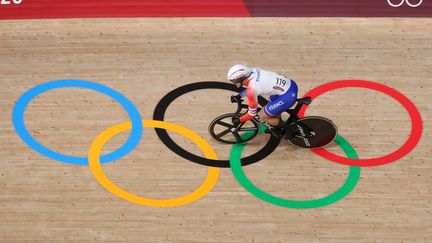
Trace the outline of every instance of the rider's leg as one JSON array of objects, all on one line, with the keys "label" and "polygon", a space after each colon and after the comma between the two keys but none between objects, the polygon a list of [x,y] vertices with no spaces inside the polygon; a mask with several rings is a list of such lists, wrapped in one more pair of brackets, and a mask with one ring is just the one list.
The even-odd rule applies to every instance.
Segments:
[{"label": "rider's leg", "polygon": [[291,80],[290,88],[283,94],[279,96],[271,96],[270,101],[261,111],[260,117],[269,124],[278,129],[284,129],[285,124],[281,121],[280,116],[283,112],[287,110],[296,103],[297,97],[298,88],[295,82]]},{"label": "rider's leg", "polygon": [[284,136],[285,132],[285,123],[281,121],[280,116],[269,116],[269,115],[265,113],[264,109],[262,109],[259,113],[260,119],[265,122],[272,126],[274,128],[268,129],[267,128],[266,133],[270,133],[277,137],[279,137]]},{"label": "rider's leg", "polygon": [[260,118],[265,122],[269,124],[274,127],[278,126],[280,123],[280,115],[274,116],[270,116],[264,112],[264,109],[262,109],[259,113]]}]

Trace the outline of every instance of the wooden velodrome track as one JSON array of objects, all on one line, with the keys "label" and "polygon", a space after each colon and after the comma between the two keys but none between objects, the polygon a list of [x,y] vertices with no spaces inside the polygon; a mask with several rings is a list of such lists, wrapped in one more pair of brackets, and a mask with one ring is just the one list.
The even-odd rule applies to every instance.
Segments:
[{"label": "wooden velodrome track", "polygon": [[[431,117],[432,19],[340,18],[180,19],[88,19],[0,21],[0,132],[0,242],[27,241],[46,241],[226,242],[432,242],[432,166]],[[294,209],[279,207],[257,199],[240,186],[229,169],[222,169],[218,183],[208,195],[192,204],[171,208],[155,208],[136,205],[116,197],[100,186],[87,167],[60,163],[33,151],[16,134],[12,123],[11,114],[16,100],[32,86],[59,79],[80,79],[92,81],[111,87],[128,97],[138,109],[143,119],[152,119],[155,106],[165,94],[177,87],[199,81],[224,81],[227,68],[237,61],[280,72],[298,81],[301,95],[314,87],[334,80],[355,79],[375,81],[397,89],[415,103],[422,115],[424,125],[423,136],[415,149],[401,160],[382,166],[362,168],[360,181],[347,197],[331,205],[313,209]],[[69,88],[50,91],[37,97],[26,110],[25,121],[30,132],[44,146],[69,155],[86,156],[91,143],[99,133],[111,126],[130,119],[119,104],[102,94],[84,89]],[[352,144],[361,158],[379,157],[396,150],[409,137],[410,120],[406,111],[391,97],[369,89],[349,88],[329,92],[316,99],[306,113],[328,117],[338,124],[340,134]],[[174,154],[163,145],[152,128],[146,128],[139,146],[126,157],[102,166],[109,178],[126,190],[146,197],[169,198],[186,194],[199,186],[206,176],[206,167],[188,161]],[[273,195],[296,200],[305,200],[323,197],[335,191],[344,183],[350,167],[331,162],[307,150],[297,149],[285,141],[268,158],[243,168],[254,183]],[[213,141],[207,132],[208,123],[216,116],[234,110],[229,101],[230,92],[218,90],[204,90],[190,93],[176,100],[167,111],[166,120],[192,129],[208,141],[215,149],[219,157],[227,160],[231,147]],[[125,141],[130,132],[125,132],[110,141],[103,151],[112,151]],[[198,148],[185,139],[170,132],[177,142],[190,151],[200,153]],[[269,137],[263,135],[246,147],[247,153],[255,152]],[[344,155],[337,146],[330,146],[329,151]]]}]

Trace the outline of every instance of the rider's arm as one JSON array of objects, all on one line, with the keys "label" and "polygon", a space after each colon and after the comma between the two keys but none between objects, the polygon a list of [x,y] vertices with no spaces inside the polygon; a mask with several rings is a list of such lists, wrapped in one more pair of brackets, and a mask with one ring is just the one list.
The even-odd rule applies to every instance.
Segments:
[{"label": "rider's arm", "polygon": [[244,122],[250,120],[256,116],[257,112],[257,101],[258,99],[253,88],[249,87],[248,87],[246,91],[246,95],[248,99],[248,112],[245,114],[240,118],[240,122]]}]

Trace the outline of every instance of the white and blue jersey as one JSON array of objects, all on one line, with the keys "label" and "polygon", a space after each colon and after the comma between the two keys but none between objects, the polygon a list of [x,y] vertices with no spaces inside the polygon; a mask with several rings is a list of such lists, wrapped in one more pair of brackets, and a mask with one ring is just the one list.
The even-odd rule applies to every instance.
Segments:
[{"label": "white and blue jersey", "polygon": [[242,90],[241,96],[247,96],[248,100],[248,113],[240,119],[243,122],[256,115],[258,100],[258,96],[267,96],[271,99],[264,109],[265,113],[270,116],[275,116],[279,115],[294,105],[297,99],[298,88],[296,82],[284,76],[277,73],[258,68],[253,68],[253,71],[251,75],[247,80],[248,81],[246,89]]}]

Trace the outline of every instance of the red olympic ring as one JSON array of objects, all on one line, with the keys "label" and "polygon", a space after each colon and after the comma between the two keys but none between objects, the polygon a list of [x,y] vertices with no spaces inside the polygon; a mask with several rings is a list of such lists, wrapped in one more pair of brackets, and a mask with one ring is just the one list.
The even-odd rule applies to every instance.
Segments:
[{"label": "red olympic ring", "polygon": [[[340,156],[330,152],[323,148],[319,149],[312,149],[316,154],[331,161],[341,164],[352,166],[360,166],[364,167],[371,166],[377,166],[387,164],[395,161],[403,157],[413,150],[421,138],[423,126],[423,122],[420,113],[414,103],[401,93],[398,91],[382,84],[369,81],[359,80],[342,80],[338,81],[335,81],[321,85],[311,90],[304,95],[309,96],[313,99],[326,92],[341,88],[351,87],[366,88],[381,92],[390,96],[396,100],[408,111],[411,121],[411,132],[405,143],[397,150],[387,155],[381,157],[368,159],[351,159]],[[299,113],[299,117],[303,117],[308,106],[303,106]]]}]

